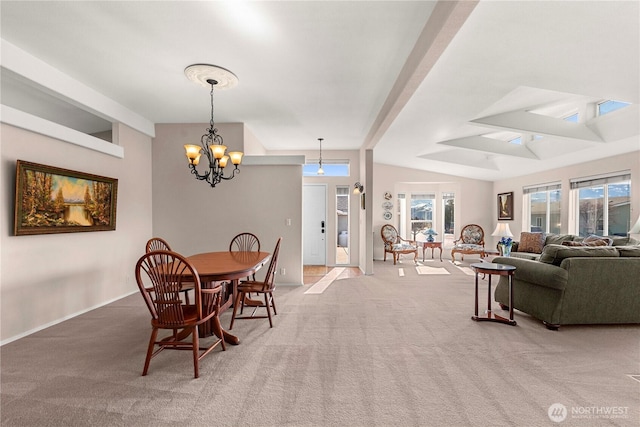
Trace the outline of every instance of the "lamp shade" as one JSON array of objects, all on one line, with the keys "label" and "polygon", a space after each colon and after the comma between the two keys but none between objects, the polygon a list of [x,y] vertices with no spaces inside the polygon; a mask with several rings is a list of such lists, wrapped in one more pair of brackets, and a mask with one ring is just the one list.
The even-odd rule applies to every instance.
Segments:
[{"label": "lamp shade", "polygon": [[640,234],[640,216],[639,216],[636,222],[633,226],[629,231],[629,234]]},{"label": "lamp shade", "polygon": [[509,227],[508,223],[498,223],[493,233],[492,232],[492,236],[505,237],[513,237],[513,235],[510,230]]},{"label": "lamp shade", "polygon": [[423,231],[423,234],[428,235],[438,235],[438,233],[434,230],[431,228],[430,228]]}]

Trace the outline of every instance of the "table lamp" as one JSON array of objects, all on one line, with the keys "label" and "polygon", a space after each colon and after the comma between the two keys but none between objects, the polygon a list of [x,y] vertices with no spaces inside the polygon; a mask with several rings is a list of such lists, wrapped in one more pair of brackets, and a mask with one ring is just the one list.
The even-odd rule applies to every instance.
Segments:
[{"label": "table lamp", "polygon": [[501,223],[499,222],[496,227],[492,235],[493,236],[502,237],[498,244],[502,255],[507,257],[510,256],[511,249],[513,240],[512,239],[513,235],[511,232],[507,223]]},{"label": "table lamp", "polygon": [[431,228],[425,230],[421,233],[427,236],[427,242],[434,242],[434,237],[432,237],[439,234],[434,230]]}]

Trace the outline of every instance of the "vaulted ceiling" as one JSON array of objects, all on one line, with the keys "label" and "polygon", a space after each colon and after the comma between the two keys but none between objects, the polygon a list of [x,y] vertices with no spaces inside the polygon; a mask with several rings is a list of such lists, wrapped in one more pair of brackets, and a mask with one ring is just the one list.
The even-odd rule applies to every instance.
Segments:
[{"label": "vaulted ceiling", "polygon": [[[317,150],[317,138],[324,137],[323,150],[373,149],[376,162],[487,180],[508,178],[618,154],[640,150],[640,3],[636,1],[461,1],[309,1],[111,2],[1,1],[1,38],[154,123],[204,123],[209,121],[209,92],[187,80],[182,70],[193,63],[212,63],[232,70],[240,80],[236,89],[215,92],[215,122],[244,122],[268,150]],[[106,122],[41,90],[38,84],[2,68],[1,103],[94,131]],[[598,118],[594,105],[608,99],[627,102],[630,106]],[[563,117],[578,112],[578,123],[564,122]],[[519,136],[521,145],[507,142]]]}]

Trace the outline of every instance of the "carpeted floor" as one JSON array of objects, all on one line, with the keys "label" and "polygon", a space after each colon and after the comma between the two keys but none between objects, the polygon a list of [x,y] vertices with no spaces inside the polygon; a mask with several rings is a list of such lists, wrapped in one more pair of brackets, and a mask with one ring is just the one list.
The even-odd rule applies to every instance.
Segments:
[{"label": "carpeted floor", "polygon": [[[304,294],[308,287],[279,287],[276,294],[278,312],[271,330],[266,319],[236,322],[233,332],[240,336],[242,344],[215,351],[201,361],[200,378],[194,380],[190,352],[165,351],[152,361],[148,377],[141,374],[149,332],[149,314],[137,294],[1,347],[1,426],[153,426],[174,425],[197,426],[480,426],[636,426],[640,424],[640,382],[630,376],[640,374],[640,326],[566,326],[555,332],[547,330],[540,322],[516,311],[517,326],[473,322],[474,278],[449,262],[425,262],[425,266],[446,269],[449,274],[420,274],[411,261],[398,264],[375,262],[375,275],[335,280],[319,294]],[[568,414],[563,422],[555,424],[547,413],[553,404],[563,404]],[[481,296],[487,294],[486,280],[481,283]],[[223,314],[223,324],[228,327],[230,312]]]}]

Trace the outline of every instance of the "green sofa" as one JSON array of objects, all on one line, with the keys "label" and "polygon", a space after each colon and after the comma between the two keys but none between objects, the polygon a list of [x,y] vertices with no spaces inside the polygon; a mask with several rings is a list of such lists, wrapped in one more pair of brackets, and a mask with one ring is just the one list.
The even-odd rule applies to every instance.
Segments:
[{"label": "green sofa", "polygon": [[[549,329],[556,330],[562,325],[591,324],[640,324],[640,246],[616,246],[576,247],[551,244],[545,246],[539,260],[510,257],[497,257],[492,262],[515,266],[516,270],[513,276],[513,308],[528,314],[542,321]],[[509,301],[507,276],[501,276],[495,291],[494,298],[504,308],[508,307]]]}]

